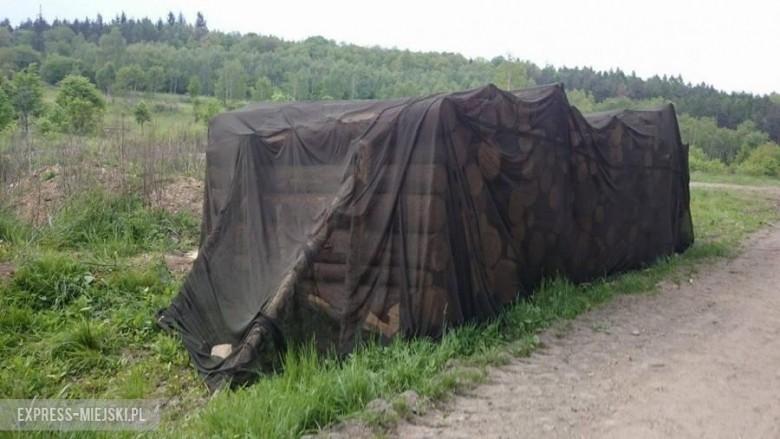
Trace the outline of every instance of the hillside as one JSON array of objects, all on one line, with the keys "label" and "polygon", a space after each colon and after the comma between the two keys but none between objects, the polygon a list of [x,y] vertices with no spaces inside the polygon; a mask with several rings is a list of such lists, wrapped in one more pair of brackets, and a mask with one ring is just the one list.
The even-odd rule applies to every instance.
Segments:
[{"label": "hillside", "polygon": [[707,84],[689,84],[678,76],[643,79],[621,71],[598,72],[589,68],[541,67],[528,62],[500,57],[492,59],[470,59],[452,53],[418,53],[393,49],[359,47],[314,37],[298,42],[285,41],[273,36],[231,33],[209,30],[205,17],[199,13],[195,23],[188,23],[184,16],[171,14],[158,20],[128,18],[123,14],[107,21],[99,15],[93,19],[48,22],[40,17],[13,26],[7,19],[0,22],[0,72],[7,76],[33,63],[39,64],[42,79],[54,85],[69,73],[77,73],[87,77],[107,93],[119,93],[128,90],[216,96],[223,101],[249,99],[260,100],[375,99],[420,95],[471,88],[491,82],[503,88],[519,88],[532,84],[563,82],[569,90],[577,89],[590,93],[597,103],[610,98],[648,99],[661,98],[675,102],[679,111],[698,117],[713,118],[719,127],[733,128],[749,120],[776,141],[780,138],[780,106],[777,95],[769,96],[722,92]]}]

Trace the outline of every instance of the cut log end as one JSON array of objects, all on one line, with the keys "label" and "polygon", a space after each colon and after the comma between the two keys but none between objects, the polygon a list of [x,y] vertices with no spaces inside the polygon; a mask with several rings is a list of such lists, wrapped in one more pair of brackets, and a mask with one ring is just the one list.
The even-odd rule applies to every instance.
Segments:
[{"label": "cut log end", "polygon": [[479,167],[483,174],[488,180],[492,180],[499,176],[501,169],[501,151],[496,147],[486,143],[481,143],[477,149]]}]

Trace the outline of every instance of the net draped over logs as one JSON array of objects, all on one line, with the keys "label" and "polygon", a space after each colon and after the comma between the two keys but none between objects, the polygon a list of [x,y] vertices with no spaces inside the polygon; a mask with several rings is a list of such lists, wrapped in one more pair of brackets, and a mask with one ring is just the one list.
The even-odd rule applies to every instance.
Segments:
[{"label": "net draped over logs", "polygon": [[[445,328],[493,316],[518,297],[528,296],[543,277],[561,275],[578,282],[644,265],[661,256],[685,250],[693,242],[688,183],[688,148],[681,141],[674,108],[670,105],[647,111],[623,111],[585,115],[569,105],[561,84],[509,92],[490,85],[469,91],[402,100],[263,104],[219,115],[210,123],[203,219],[200,251],[178,297],[158,316],[161,326],[178,330],[197,367],[210,384],[249,379],[290,342],[314,340],[319,349],[345,353],[369,337],[439,336]],[[214,346],[228,346],[225,354],[215,355]]]}]

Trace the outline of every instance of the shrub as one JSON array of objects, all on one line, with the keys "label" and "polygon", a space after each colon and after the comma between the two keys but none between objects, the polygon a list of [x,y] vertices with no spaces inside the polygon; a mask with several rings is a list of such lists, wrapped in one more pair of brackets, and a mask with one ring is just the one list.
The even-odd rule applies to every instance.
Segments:
[{"label": "shrub", "polygon": [[58,110],[63,115],[59,118],[62,131],[80,134],[86,134],[94,132],[102,118],[105,107],[105,102],[99,91],[87,78],[77,75],[67,75],[59,84],[59,92],[55,101]]},{"label": "shrub", "polygon": [[766,143],[753,150],[744,161],[737,168],[738,172],[756,176],[780,177],[780,146],[773,143]]},{"label": "shrub", "polygon": [[3,86],[2,78],[0,76],[0,131],[10,125],[13,121],[15,117],[14,109],[11,98],[8,94]]},{"label": "shrub", "polygon": [[151,121],[151,115],[148,107],[144,101],[140,101],[136,106],[133,111],[133,113],[135,120],[141,127],[143,129],[144,124]]},{"label": "shrub", "polygon": [[41,112],[43,108],[43,88],[41,80],[37,72],[37,65],[31,64],[24,69],[16,73],[10,83],[9,91],[11,90],[10,96],[12,104],[21,121],[21,125],[25,133],[29,132],[30,122],[33,116],[38,116]]},{"label": "shrub", "polygon": [[193,108],[195,120],[197,122],[204,122],[207,126],[212,118],[222,111],[222,105],[215,99],[207,98],[205,99],[195,99],[193,102]]},{"label": "shrub", "polygon": [[73,72],[80,70],[80,60],[54,53],[48,55],[42,65],[40,70],[40,74],[43,80],[50,84],[55,84]]},{"label": "shrub", "polygon": [[692,145],[689,151],[689,165],[690,171],[697,172],[695,171],[713,174],[721,174],[726,173],[727,169],[725,164],[719,160],[710,158],[706,154],[701,148]]}]

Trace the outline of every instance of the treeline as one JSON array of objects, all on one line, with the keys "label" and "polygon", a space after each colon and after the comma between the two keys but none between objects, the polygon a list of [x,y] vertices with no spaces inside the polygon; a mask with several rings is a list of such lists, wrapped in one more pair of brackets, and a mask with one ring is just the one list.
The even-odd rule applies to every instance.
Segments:
[{"label": "treeline", "polygon": [[[682,139],[690,145],[690,170],[716,174],[733,173],[780,177],[780,146],[775,142],[751,120],[746,120],[740,123],[734,128],[720,127],[714,117],[697,117],[681,112],[678,117]],[[608,97],[598,102],[591,92],[581,90],[569,90],[567,93],[570,103],[585,113],[623,109],[639,109],[656,107],[666,103],[669,99],[657,97],[648,99],[632,99],[625,97]]]},{"label": "treeline", "polygon": [[646,80],[620,71],[598,72],[588,68],[541,68],[531,63],[498,57],[491,60],[469,59],[457,54],[439,53],[422,53],[338,44],[320,37],[313,37],[301,42],[289,42],[270,36],[210,31],[202,14],[198,13],[194,23],[188,22],[182,14],[171,14],[157,20],[127,18],[124,13],[106,22],[99,14],[95,19],[47,21],[41,17],[30,19],[14,27],[7,19],[0,22],[0,68],[6,76],[35,62],[41,66],[40,74],[47,83],[55,84],[69,73],[78,73],[88,78],[108,93],[128,90],[213,95],[225,101],[247,99],[367,99],[417,95],[475,87],[490,82],[508,88],[560,81],[570,89],[587,90],[598,102],[611,97],[642,99],[661,97],[674,101],[680,111],[699,117],[711,117],[722,127],[734,128],[749,119],[776,141],[780,139],[780,105],[770,97],[741,93],[725,93],[705,84],[692,85],[677,77],[656,76]]},{"label": "treeline", "polygon": [[757,96],[747,93],[727,93],[716,90],[713,86],[705,84],[694,85],[687,83],[680,77],[663,77],[655,76],[645,80],[619,71],[597,72],[589,68],[576,69],[545,67],[534,79],[542,83],[555,82],[563,82],[567,88],[586,90],[599,102],[612,97],[625,97],[637,100],[649,99],[660,97],[674,102],[678,111],[690,114],[694,116],[714,118],[720,127],[736,128],[740,123],[749,120],[768,133],[776,140],[780,140],[780,104],[777,100],[780,95],[764,96]]},{"label": "treeline", "polygon": [[[123,14],[106,21],[99,15],[94,19],[47,21],[41,17],[23,22],[14,27],[7,19],[0,22],[0,85],[5,80],[6,99],[14,94],[11,79],[22,71],[29,75],[33,69],[45,83],[57,84],[70,75],[84,76],[106,95],[119,95],[130,92],[162,92],[216,97],[227,108],[246,100],[376,99],[420,95],[471,88],[491,82],[505,89],[514,89],[542,83],[564,82],[573,104],[585,111],[652,105],[665,101],[673,101],[679,110],[684,137],[708,160],[716,160],[725,166],[737,166],[758,146],[780,140],[780,95],[758,96],[747,93],[725,93],[705,84],[692,85],[679,77],[653,77],[646,80],[620,71],[599,72],[589,68],[568,68],[540,67],[528,62],[500,57],[489,60],[468,58],[451,53],[424,53],[341,44],[319,37],[313,37],[301,42],[288,42],[272,36],[209,31],[205,17],[199,12],[194,23],[188,22],[182,14],[169,13],[167,17],[157,20],[128,18]],[[196,114],[202,120],[220,109],[213,99],[194,99]],[[24,115],[17,106],[16,116]]]}]

